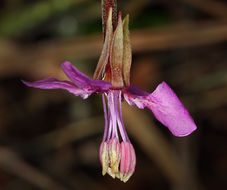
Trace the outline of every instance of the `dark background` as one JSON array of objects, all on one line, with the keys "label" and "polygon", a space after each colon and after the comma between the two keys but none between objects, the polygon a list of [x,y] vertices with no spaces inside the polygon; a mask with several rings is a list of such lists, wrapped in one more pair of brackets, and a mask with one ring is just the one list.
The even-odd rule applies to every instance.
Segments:
[{"label": "dark background", "polygon": [[91,77],[97,63],[102,44],[101,7],[99,0],[0,0],[0,190],[34,190],[38,189],[55,190],[90,189],[149,189],[200,190],[227,189],[227,183],[227,84],[227,5],[225,0],[179,0],[175,1],[161,0],[118,0],[118,7],[122,12],[123,16],[130,13],[130,26],[133,57],[131,76],[132,83],[147,91],[152,92],[160,82],[165,81],[173,88],[194,118],[198,128],[194,133],[187,137],[179,138],[172,136],[170,132],[157,121],[149,110],[142,110],[124,105],[124,118],[128,132],[136,151],[137,157],[136,171],[129,181],[125,184],[108,176],[102,176],[98,155],[99,145],[101,141],[104,123],[101,99],[99,95],[92,95],[87,101],[60,90],[52,90],[48,91],[26,87],[21,83],[20,78],[31,81],[51,77],[66,79],[59,66],[64,60],[69,60],[81,71]]}]

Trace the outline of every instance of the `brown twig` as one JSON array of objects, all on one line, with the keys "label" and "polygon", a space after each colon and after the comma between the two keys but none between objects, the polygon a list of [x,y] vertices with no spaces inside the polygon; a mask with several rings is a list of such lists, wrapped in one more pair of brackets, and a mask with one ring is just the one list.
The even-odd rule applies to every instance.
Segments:
[{"label": "brown twig", "polygon": [[[41,144],[48,148],[54,149],[59,148],[65,145],[66,144],[79,140],[85,137],[93,135],[97,133],[101,133],[103,129],[104,123],[103,117],[93,117],[95,118],[90,118],[80,121],[71,124],[61,129],[55,130],[38,138],[37,141]],[[91,122],[94,125],[90,126]]]},{"label": "brown twig", "polygon": [[61,186],[61,185],[54,181],[48,176],[37,169],[31,166],[20,158],[12,151],[9,149],[5,147],[0,147],[0,168],[6,171],[7,172],[25,180],[41,189],[52,190],[65,190],[67,189]]},{"label": "brown twig", "polygon": [[[5,76],[18,74],[23,75],[30,75],[36,78],[36,75],[44,77],[48,74],[49,70],[60,75],[59,64],[63,61],[78,58],[95,58],[100,54],[102,43],[101,36],[96,35],[92,36],[86,36],[74,39],[61,41],[57,41],[45,43],[34,46],[23,47],[9,42],[0,42],[0,76]],[[162,50],[178,48],[184,48],[202,46],[227,41],[227,27],[226,23],[212,22],[205,23],[188,23],[176,24],[171,26],[161,27],[154,29],[147,29],[135,31],[131,33],[132,48],[134,52],[138,52]]]},{"label": "brown twig", "polygon": [[193,6],[198,9],[211,15],[220,19],[222,19],[226,20],[227,18],[227,5],[223,2],[212,0],[182,0],[188,4]]}]

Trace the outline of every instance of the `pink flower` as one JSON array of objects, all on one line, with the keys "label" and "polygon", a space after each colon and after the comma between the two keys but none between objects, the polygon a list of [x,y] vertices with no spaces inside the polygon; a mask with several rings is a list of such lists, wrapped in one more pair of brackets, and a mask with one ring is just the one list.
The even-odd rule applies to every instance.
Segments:
[{"label": "pink flower", "polygon": [[152,111],[157,119],[172,132],[173,135],[178,136],[185,136],[190,134],[197,128],[192,118],[187,110],[170,87],[164,82],[159,85],[153,93],[146,92],[130,84],[131,50],[128,26],[129,17],[127,16],[122,22],[120,13],[119,16],[118,24],[114,32],[112,26],[112,10],[110,9],[106,27],[106,35],[105,40],[100,58],[94,74],[94,80],[88,77],[79,71],[69,62],[64,62],[61,66],[70,81],[60,81],[54,78],[50,78],[33,82],[21,81],[26,85],[32,87],[44,89],[63,89],[68,91],[76,96],[80,96],[84,99],[88,98],[93,93],[100,93],[102,97],[105,121],[103,140],[100,147],[100,160],[103,168],[102,172],[103,176],[107,173],[114,178],[116,177],[125,182],[129,179],[134,172],[136,163],[136,157],[134,149],[130,141],[125,128],[122,115],[121,103],[124,99],[131,105],[143,109],[146,107]]}]

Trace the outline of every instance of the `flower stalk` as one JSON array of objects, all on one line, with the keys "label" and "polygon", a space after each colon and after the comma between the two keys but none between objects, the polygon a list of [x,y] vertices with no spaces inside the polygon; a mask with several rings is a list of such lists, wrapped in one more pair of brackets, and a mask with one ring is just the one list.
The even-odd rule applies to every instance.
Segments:
[{"label": "flower stalk", "polygon": [[102,21],[103,29],[104,39],[105,39],[106,29],[106,25],[108,18],[109,14],[109,10],[111,7],[113,14],[112,13],[112,18],[113,24],[112,22],[112,26],[115,30],[117,23],[117,0],[103,0],[101,1],[102,7]]}]

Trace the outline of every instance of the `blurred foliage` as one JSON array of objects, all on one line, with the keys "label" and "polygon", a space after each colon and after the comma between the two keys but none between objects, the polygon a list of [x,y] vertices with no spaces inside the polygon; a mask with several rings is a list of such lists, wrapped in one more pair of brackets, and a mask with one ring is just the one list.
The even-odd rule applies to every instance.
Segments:
[{"label": "blurred foliage", "polygon": [[[44,32],[49,32],[53,35],[55,34],[63,38],[66,37],[72,37],[77,35],[81,35],[90,34],[96,32],[101,32],[100,28],[101,22],[101,12],[97,10],[101,5],[96,1],[93,3],[87,0],[67,0],[63,1],[59,0],[50,0],[46,1],[37,1],[33,3],[30,2],[28,5],[22,6],[18,10],[14,9],[8,12],[2,12],[0,19],[0,36],[9,38],[12,37],[19,37],[31,32],[37,33],[33,30],[40,30]],[[155,9],[151,10],[142,12],[134,18],[131,22],[132,28],[137,28],[153,26],[157,26],[173,22],[173,20],[168,16],[164,10],[158,10]],[[16,3],[20,4],[19,1]]]},{"label": "blurred foliage", "polygon": [[137,16],[136,18],[131,21],[132,28],[139,28],[154,27],[159,26],[166,25],[170,24],[174,22],[173,18],[170,18],[165,12],[157,11],[153,10],[155,11],[146,12],[146,14],[142,14]]},{"label": "blurred foliage", "polygon": [[50,0],[48,1],[41,1],[31,5],[25,7],[21,10],[11,12],[7,15],[2,18],[0,24],[0,35],[7,36],[12,36],[19,35],[27,29],[31,28],[43,22],[48,19],[52,16],[60,13],[67,10],[68,9],[72,6],[75,1],[71,0],[67,0],[63,1],[59,0]]}]

